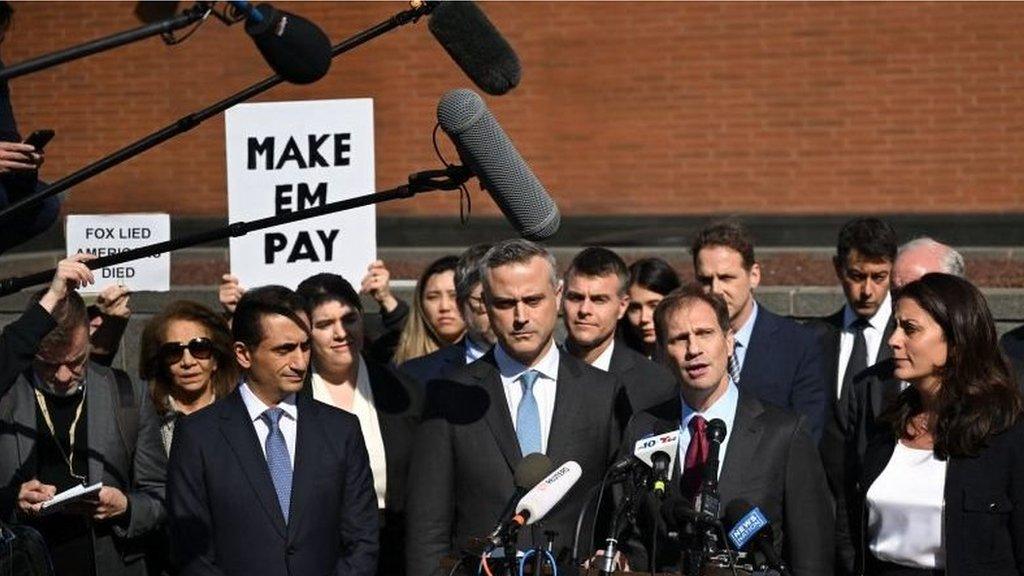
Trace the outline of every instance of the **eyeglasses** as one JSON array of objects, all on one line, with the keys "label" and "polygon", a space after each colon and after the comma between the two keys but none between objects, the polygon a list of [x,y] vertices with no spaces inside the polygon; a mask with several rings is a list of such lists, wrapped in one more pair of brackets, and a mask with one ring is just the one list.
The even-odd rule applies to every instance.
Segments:
[{"label": "eyeglasses", "polygon": [[188,343],[174,342],[168,342],[161,345],[159,352],[159,356],[164,363],[168,365],[174,364],[178,362],[183,358],[184,352],[187,349],[193,358],[200,360],[211,359],[214,349],[212,341],[208,338],[202,337],[191,339]]}]

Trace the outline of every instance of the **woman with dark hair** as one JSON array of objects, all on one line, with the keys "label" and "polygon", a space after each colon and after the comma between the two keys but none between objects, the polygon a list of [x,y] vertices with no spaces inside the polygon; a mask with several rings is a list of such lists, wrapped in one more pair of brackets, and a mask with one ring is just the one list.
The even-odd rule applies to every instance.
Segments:
[{"label": "woman with dark hair", "polygon": [[466,326],[457,304],[454,278],[458,260],[458,256],[445,256],[431,263],[421,275],[417,283],[412,309],[398,342],[392,362],[397,366],[409,360],[427,355],[439,349],[458,342],[465,334]]},{"label": "woman with dark hair", "polygon": [[183,300],[169,303],[161,313],[148,322],[143,331],[140,348],[140,378],[149,382],[149,388],[154,407],[162,419],[161,435],[166,451],[170,451],[175,422],[179,416],[186,415],[203,408],[228,394],[238,382],[239,373],[234,356],[231,335],[223,317],[199,303]]},{"label": "woman with dark hair", "polygon": [[620,322],[620,330],[626,345],[651,359],[657,347],[653,316],[654,310],[664,297],[682,284],[675,270],[664,259],[653,257],[639,260],[630,265],[629,270],[630,276],[628,294],[630,299],[625,316]]},{"label": "woman with dark hair", "polygon": [[[949,575],[1024,575],[1024,426],[1021,422],[1022,401],[1007,362],[1000,353],[993,319],[982,294],[966,280],[951,275],[931,273],[905,286],[895,297],[896,328],[889,342],[893,350],[893,387],[898,381],[908,383],[886,416],[887,427],[874,427],[862,456],[857,455],[855,438],[846,439],[851,473],[844,505],[849,508],[848,521],[839,524],[839,542],[851,542],[855,573],[882,576]],[[858,386],[854,419],[868,413],[866,386]]]},{"label": "woman with dark hair", "polygon": [[297,288],[297,293],[304,298],[311,323],[311,365],[309,385],[305,386],[302,393],[309,393],[318,401],[352,413],[358,418],[367,449],[380,513],[380,546],[378,574],[397,575],[404,573],[404,515],[405,485],[411,446],[422,408],[418,384],[391,367],[369,359],[363,354],[364,336],[363,312],[359,295],[347,280],[337,274],[321,273],[304,280]]}]

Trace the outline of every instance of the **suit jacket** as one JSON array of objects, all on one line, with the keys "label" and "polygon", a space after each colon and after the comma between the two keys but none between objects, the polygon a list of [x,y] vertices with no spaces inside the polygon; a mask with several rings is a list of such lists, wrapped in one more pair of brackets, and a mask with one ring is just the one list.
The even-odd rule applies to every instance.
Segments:
[{"label": "suit jacket", "polygon": [[55,327],[56,323],[46,310],[37,304],[33,304],[18,319],[5,326],[0,334],[0,396],[6,393],[8,389],[31,364],[39,344],[46,334]]},{"label": "suit jacket", "polygon": [[[761,509],[771,523],[776,551],[787,561],[794,576],[819,576],[832,574],[834,540],[827,528],[834,525],[833,505],[815,445],[808,433],[805,419],[762,402],[741,389],[733,428],[729,433],[729,443],[719,475],[719,489],[723,512],[730,501],[742,498]],[[621,451],[623,455],[632,453],[636,441],[680,425],[682,415],[681,401],[678,397],[636,415],[625,432]],[[652,526],[658,505],[651,497],[642,508],[638,520],[640,537],[630,553],[634,569],[649,563],[650,534],[646,527]],[[680,555],[679,542],[659,541],[657,567],[675,569]],[[680,494],[679,481],[672,481],[666,491],[666,500]],[[679,479],[681,463],[677,457],[673,479]]]},{"label": "suit jacket", "polygon": [[847,407],[846,426],[841,425],[839,417],[834,417],[827,427],[821,446],[822,457],[833,493],[837,502],[837,558],[840,573],[851,574],[854,569],[854,547],[850,539],[852,532],[846,528],[851,521],[849,517],[850,511],[858,508],[849,500],[858,480],[858,468],[863,459],[871,439],[880,434],[884,436],[891,429],[884,416],[895,404],[900,391],[900,381],[893,376],[894,362],[890,356],[854,377],[850,401]]},{"label": "suit jacket", "polygon": [[[407,572],[412,576],[440,574],[439,562],[444,556],[463,549],[471,538],[486,536],[498,521],[504,505],[514,492],[513,472],[522,457],[493,351],[478,360],[452,373],[449,378],[431,382],[427,390],[426,408],[413,453],[408,504]],[[584,473],[571,492],[533,529],[524,528],[519,535],[519,548],[544,545],[544,530],[555,530],[554,553],[564,561],[573,538],[576,518],[584,503],[589,488],[599,483],[619,444],[620,431],[613,415],[620,386],[616,378],[561,351],[554,409],[546,454],[556,466],[572,459],[580,464]]]},{"label": "suit jacket", "polygon": [[[90,484],[98,482],[117,488],[128,497],[130,517],[126,528],[105,521],[93,524],[96,575],[145,575],[146,536],[152,535],[162,526],[165,519],[164,503],[166,458],[159,432],[159,421],[144,384],[133,380],[134,399],[138,406],[138,423],[133,453],[129,453],[126,444],[117,416],[119,401],[116,381],[112,369],[88,362],[87,369],[86,435],[89,455],[87,479]],[[20,485],[35,476],[35,470],[26,469],[27,462],[34,451],[38,435],[36,428],[36,398],[28,373],[23,373],[0,400],[0,514],[6,519],[14,521]]]},{"label": "suit jacket", "polygon": [[446,376],[451,372],[460,367],[466,365],[465,357],[466,351],[466,337],[452,345],[441,348],[429,354],[406,361],[400,366],[400,370],[417,381],[425,387],[427,382]]},{"label": "suit jacket", "polygon": [[760,306],[744,358],[739,385],[740,389],[752,394],[762,401],[797,413],[806,417],[810,433],[815,441],[820,440],[825,423],[829,400],[821,344],[818,332],[793,320],[779,316]]},{"label": "suit jacket", "polygon": [[280,508],[263,451],[238,388],[227,397],[177,422],[168,471],[168,507],[171,521],[172,559],[183,575],[289,575],[325,574],[371,576],[376,572],[378,547],[378,513],[366,449],[356,416],[315,401],[308,394],[297,395],[298,418],[290,515],[287,524]]},{"label": "suit jacket", "polygon": [[617,340],[614,347],[608,371],[618,377],[625,389],[629,400],[629,404],[634,412],[649,408],[672,398],[678,398],[679,388],[675,378],[669,370],[662,365],[652,361],[630,348],[623,341]]},{"label": "suit jacket", "polygon": [[[1018,576],[1024,572],[1024,503],[1024,422],[1019,422],[1008,430],[991,438],[987,446],[974,458],[951,458],[948,463],[944,491],[944,542],[946,553],[946,575],[953,576]],[[865,494],[887,465],[895,448],[896,436],[890,429],[875,435],[868,444],[863,459],[857,463],[857,480],[851,501],[851,535],[859,574],[867,551]]]},{"label": "suit jacket", "polygon": [[[364,358],[375,405],[386,457],[386,483],[385,508],[379,512],[381,521],[379,542],[380,548],[378,574],[400,575],[404,570],[405,506],[409,463],[413,444],[423,408],[422,388],[418,382],[390,366]],[[312,387],[307,383],[299,394],[312,396]]]}]

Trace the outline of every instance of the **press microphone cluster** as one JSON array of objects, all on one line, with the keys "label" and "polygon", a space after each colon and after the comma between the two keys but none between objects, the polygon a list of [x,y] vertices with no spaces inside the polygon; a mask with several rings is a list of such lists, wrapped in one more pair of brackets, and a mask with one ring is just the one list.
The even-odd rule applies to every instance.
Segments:
[{"label": "press microphone cluster", "polygon": [[727,525],[731,527],[728,532],[728,537],[737,551],[751,551],[759,553],[767,567],[776,571],[782,576],[791,576],[788,568],[775,551],[772,527],[768,519],[760,509],[743,499],[732,500],[726,507],[725,518]]}]

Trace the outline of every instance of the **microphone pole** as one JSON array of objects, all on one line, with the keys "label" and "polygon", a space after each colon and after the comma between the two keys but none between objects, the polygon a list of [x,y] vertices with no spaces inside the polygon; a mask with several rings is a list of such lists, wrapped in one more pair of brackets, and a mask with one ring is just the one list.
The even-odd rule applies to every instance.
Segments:
[{"label": "microphone pole", "polygon": [[[237,104],[248,100],[283,82],[282,75],[275,74],[232,95],[206,108],[185,116],[172,123],[77,171],[8,206],[0,212],[0,223],[7,216],[15,211],[62,192],[136,156],[178,135],[193,129],[206,120]],[[349,38],[332,47],[331,59],[367,42],[393,29],[418,20],[433,10],[437,3],[423,2]]]},{"label": "microphone pole", "polygon": [[212,12],[214,2],[200,1],[182,13],[167,19],[137,28],[94,40],[75,46],[18,63],[0,70],[0,81],[12,79],[103,51],[153,36],[172,32],[189,26],[194,23],[204,19]]},{"label": "microphone pole", "polygon": [[[303,210],[271,216],[247,222],[236,222],[220,228],[202,232],[90,260],[84,263],[88,268],[93,270],[225,238],[242,236],[250,232],[374,204],[411,197],[422,192],[441,190],[456,190],[473,175],[470,171],[460,166],[453,165],[445,169],[420,172],[410,175],[408,184],[385,191],[334,202]],[[0,297],[15,293],[27,287],[48,283],[55,274],[56,268],[46,271],[0,280]]]}]

